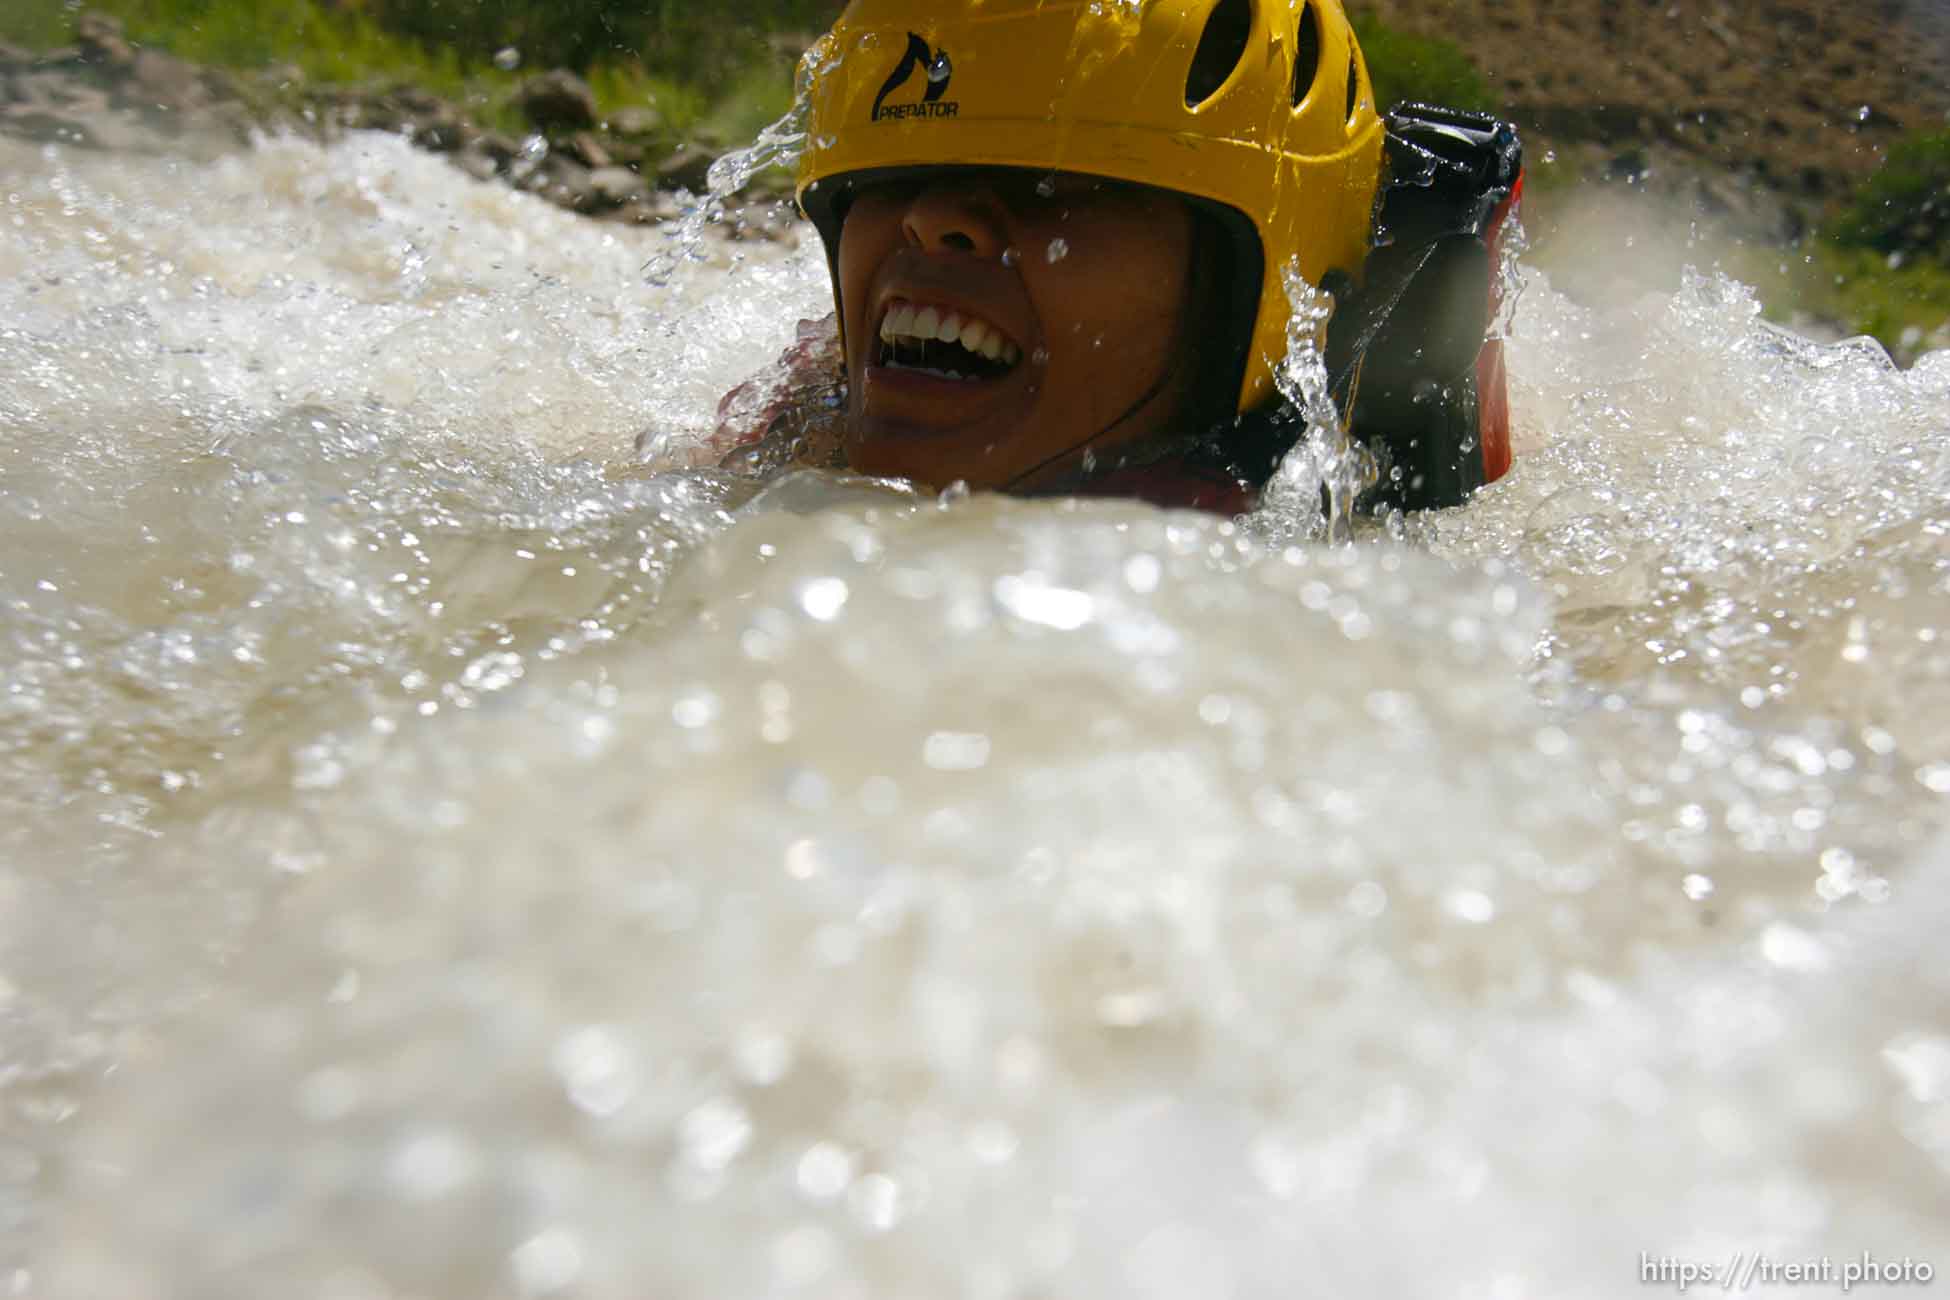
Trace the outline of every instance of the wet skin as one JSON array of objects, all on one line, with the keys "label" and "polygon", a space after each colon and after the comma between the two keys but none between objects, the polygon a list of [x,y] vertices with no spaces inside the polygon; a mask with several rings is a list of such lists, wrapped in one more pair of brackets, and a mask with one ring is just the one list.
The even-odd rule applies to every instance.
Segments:
[{"label": "wet skin", "polygon": [[[1034,489],[1073,480],[1088,450],[1100,459],[1167,431],[1188,383],[1183,332],[1191,280],[1192,218],[1182,201],[1153,191],[1080,177],[959,170],[866,191],[853,202],[842,231],[839,261],[851,406],[845,454],[855,470],[944,486],[959,479],[976,488]],[[981,319],[1019,352],[1019,360],[960,367],[974,377],[948,378],[926,372],[916,346],[882,340],[882,322],[903,303]],[[1052,260],[1052,245],[1060,239],[1068,249]]]}]

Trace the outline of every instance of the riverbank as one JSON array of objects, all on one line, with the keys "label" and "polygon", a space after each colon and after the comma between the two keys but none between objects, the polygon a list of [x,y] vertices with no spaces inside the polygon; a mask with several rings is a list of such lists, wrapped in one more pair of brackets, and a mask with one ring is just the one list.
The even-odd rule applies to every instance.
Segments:
[{"label": "riverbank", "polygon": [[1838,222],[1895,148],[1950,124],[1950,10],[1936,0],[1880,0],[1875,4],[1835,5],[1813,0],[1685,0],[1626,6],[1607,0],[1360,0],[1362,9],[1394,29],[1450,41],[1478,68],[1500,112],[1518,124],[1529,147],[1533,262],[1569,284],[1598,273],[1669,290],[1677,264],[1716,266],[1758,288],[1771,318],[1823,332],[1872,334],[1906,365],[1926,350],[1950,345],[1950,247],[1895,256],[1836,238]]},{"label": "riverbank", "polygon": [[[564,69],[520,80],[506,105],[465,104],[408,82],[314,83],[290,65],[245,72],[201,65],[132,43],[114,18],[92,13],[81,16],[74,45],[36,52],[0,45],[0,133],[27,140],[95,149],[142,149],[166,140],[200,153],[247,145],[254,133],[286,131],[326,142],[355,129],[399,134],[481,181],[502,183],[596,220],[649,224],[674,218],[683,210],[685,196],[704,192],[710,168],[724,150],[676,129],[647,104],[605,113],[588,81]],[[760,174],[745,195],[760,202],[783,195],[785,176]],[[754,207],[743,229],[776,234],[784,223]]]}]

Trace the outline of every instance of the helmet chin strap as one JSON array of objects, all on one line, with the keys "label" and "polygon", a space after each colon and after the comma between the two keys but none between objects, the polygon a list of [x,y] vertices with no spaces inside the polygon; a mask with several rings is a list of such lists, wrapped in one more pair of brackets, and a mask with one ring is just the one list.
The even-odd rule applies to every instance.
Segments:
[{"label": "helmet chin strap", "polygon": [[[1011,491],[1031,486],[1028,481],[1078,453],[1086,453],[1094,446],[1110,436],[1121,426],[1136,418],[1163,395],[1184,368],[1190,319],[1204,293],[1200,273],[1200,250],[1195,236],[1189,254],[1187,305],[1178,315],[1167,354],[1172,360],[1146,390],[1110,424],[1016,475],[1003,485],[1003,490]],[[1068,482],[1072,485],[1087,482],[1090,474],[1080,473]],[[1063,484],[1060,479],[1042,487],[1053,488]]]},{"label": "helmet chin strap", "polygon": [[[1032,486],[1029,481],[1060,462],[1079,453],[1087,453],[1096,444],[1109,437],[1122,425],[1134,419],[1163,394],[1177,375],[1177,366],[1169,366],[1153,384],[1128,408],[1107,426],[1022,472],[1003,485],[1005,492]],[[1070,482],[1077,483],[1087,482],[1089,475],[1080,473]],[[1052,488],[1061,486],[1062,480],[1041,486]]]}]

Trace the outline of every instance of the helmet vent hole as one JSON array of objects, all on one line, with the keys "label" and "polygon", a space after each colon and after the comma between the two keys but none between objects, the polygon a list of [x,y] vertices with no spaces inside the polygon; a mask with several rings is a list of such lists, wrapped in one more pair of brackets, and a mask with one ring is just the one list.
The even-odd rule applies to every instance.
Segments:
[{"label": "helmet vent hole", "polygon": [[1359,85],[1359,65],[1357,56],[1354,50],[1350,48],[1347,70],[1346,117],[1350,124],[1354,119],[1358,103]]},{"label": "helmet vent hole", "polygon": [[1304,6],[1298,28],[1291,101],[1293,107],[1298,108],[1304,101],[1318,79],[1321,61],[1321,39],[1318,19],[1313,5],[1309,3]]},{"label": "helmet vent hole", "polygon": [[1197,108],[1214,96],[1230,78],[1245,56],[1252,28],[1252,0],[1218,0],[1211,11],[1193,59],[1186,87],[1186,103],[1188,108]]}]

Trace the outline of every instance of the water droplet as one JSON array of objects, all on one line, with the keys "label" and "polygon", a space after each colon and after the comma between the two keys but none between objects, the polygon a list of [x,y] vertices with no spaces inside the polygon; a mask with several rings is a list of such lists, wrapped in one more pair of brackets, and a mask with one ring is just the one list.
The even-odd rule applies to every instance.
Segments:
[{"label": "water droplet", "polygon": [[1926,1105],[1935,1105],[1950,1100],[1950,1039],[1919,1033],[1910,1033],[1894,1039],[1882,1049],[1881,1056],[1915,1100]]},{"label": "water droplet", "polygon": [[1088,624],[1096,614],[1096,601],[1089,593],[1076,589],[1051,585],[1036,574],[1003,576],[994,583],[993,593],[997,602],[1018,619],[1063,631],[1074,631]]},{"label": "water droplet", "polygon": [[906,1199],[900,1184],[885,1174],[869,1174],[854,1183],[847,1193],[848,1206],[858,1221],[870,1231],[881,1233],[889,1232],[899,1225],[907,1210]]},{"label": "water droplet", "polygon": [[443,1129],[412,1134],[396,1148],[389,1164],[389,1176],[403,1197],[416,1202],[429,1202],[452,1194],[471,1182],[478,1171],[479,1160],[471,1144],[463,1137]]},{"label": "water droplet", "polygon": [[687,729],[695,729],[708,726],[720,716],[721,703],[717,695],[707,688],[701,686],[686,691],[677,698],[672,707],[672,716],[676,724]]},{"label": "water droplet", "polygon": [[1036,192],[1039,197],[1046,199],[1053,198],[1057,191],[1057,179],[1053,173],[1043,176],[1037,183]]},{"label": "water droplet", "polygon": [[1715,883],[1707,876],[1695,873],[1686,875],[1682,882],[1682,890],[1688,899],[1694,901],[1702,901],[1712,896],[1716,888]]},{"label": "water droplet", "polygon": [[1060,237],[1051,240],[1047,252],[1047,259],[1052,264],[1062,261],[1070,254],[1070,246],[1066,240]]},{"label": "water droplet", "polygon": [[521,66],[522,56],[519,48],[508,46],[497,51],[493,57],[493,63],[500,70],[506,72],[513,72]]},{"label": "water droplet", "polygon": [[797,1163],[796,1182],[802,1196],[817,1203],[835,1200],[844,1193],[855,1177],[856,1161],[852,1154],[832,1142],[819,1142],[808,1148]]},{"label": "water droplet", "polygon": [[1849,849],[1839,846],[1831,846],[1823,851],[1818,860],[1824,874],[1847,878],[1857,872],[1857,859]]},{"label": "water droplet", "polygon": [[968,1146],[971,1153],[979,1163],[990,1165],[1004,1165],[1013,1158],[1020,1146],[1020,1139],[1010,1126],[998,1119],[977,1124],[968,1134]]},{"label": "water droplet", "polygon": [[557,1043],[550,1062],[574,1105],[584,1112],[599,1118],[618,1114],[638,1090],[637,1072],[626,1048],[614,1031],[598,1025],[575,1030]]},{"label": "water droplet", "polygon": [[468,690],[489,693],[504,690],[522,677],[525,670],[522,656],[512,652],[492,652],[470,663],[461,676],[461,684]]},{"label": "water droplet", "polygon": [[755,1087],[769,1087],[779,1083],[791,1070],[797,1056],[792,1041],[782,1034],[762,1027],[749,1028],[739,1036],[734,1046],[734,1056],[741,1077]]},{"label": "water droplet", "polygon": [[753,1135],[753,1125],[745,1110],[730,1098],[716,1098],[702,1104],[685,1116],[679,1127],[679,1138],[685,1160],[696,1169],[711,1171],[722,1170],[738,1158],[749,1144]]},{"label": "water droplet", "polygon": [[1004,250],[1000,259],[1003,266],[1013,268],[1019,265],[1021,258],[1020,250],[1011,247]]},{"label": "water droplet", "polygon": [[1806,931],[1782,922],[1776,922],[1765,929],[1760,938],[1761,955],[1771,964],[1783,969],[1803,973],[1817,973],[1828,969],[1831,960],[1827,949],[1819,939]]},{"label": "water droplet", "polygon": [[930,82],[936,84],[946,83],[953,75],[953,65],[949,56],[945,51],[937,54],[929,66],[927,74]]},{"label": "water droplet", "polygon": [[[796,880],[810,880],[822,874],[824,867],[816,840],[800,839],[788,845],[784,857],[784,869],[787,875]],[[803,808],[803,801],[789,792],[787,801]]]},{"label": "water droplet", "polygon": [[809,616],[820,622],[832,622],[837,618],[851,595],[844,579],[829,576],[810,580],[800,586],[799,599],[801,606]]}]

